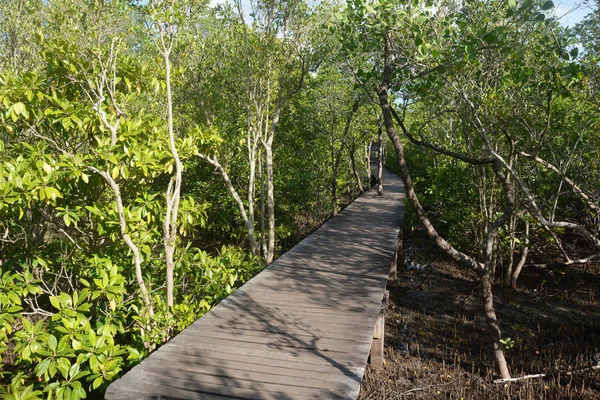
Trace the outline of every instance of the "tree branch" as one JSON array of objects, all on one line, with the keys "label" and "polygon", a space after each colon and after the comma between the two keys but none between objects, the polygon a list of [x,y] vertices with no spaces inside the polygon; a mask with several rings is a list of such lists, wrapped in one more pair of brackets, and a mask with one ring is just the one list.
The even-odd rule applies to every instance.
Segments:
[{"label": "tree branch", "polygon": [[481,159],[473,158],[461,153],[456,152],[446,149],[441,146],[427,141],[421,140],[416,139],[409,131],[406,127],[403,121],[399,116],[394,108],[395,107],[390,106],[391,111],[394,118],[402,130],[405,136],[413,143],[417,145],[431,149],[437,152],[460,160],[469,164],[476,165],[480,165],[489,164],[493,162],[493,158],[487,158]]}]

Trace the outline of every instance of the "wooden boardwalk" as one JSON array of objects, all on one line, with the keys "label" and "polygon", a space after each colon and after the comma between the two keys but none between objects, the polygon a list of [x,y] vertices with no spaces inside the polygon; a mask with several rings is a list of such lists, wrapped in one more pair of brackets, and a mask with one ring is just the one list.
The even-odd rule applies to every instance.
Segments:
[{"label": "wooden boardwalk", "polygon": [[384,197],[378,197],[375,189],[366,193],[226,299],[110,386],[105,395],[105,399],[222,399],[231,398],[254,399],[353,399],[357,397],[368,357],[403,213],[403,191],[401,179],[384,170]]}]

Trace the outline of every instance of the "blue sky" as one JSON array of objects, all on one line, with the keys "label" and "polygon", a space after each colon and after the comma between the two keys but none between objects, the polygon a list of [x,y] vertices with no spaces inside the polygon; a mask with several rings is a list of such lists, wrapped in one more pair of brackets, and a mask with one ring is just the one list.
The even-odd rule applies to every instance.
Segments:
[{"label": "blue sky", "polygon": [[554,0],[555,7],[555,15],[560,18],[560,20],[563,24],[568,26],[572,26],[581,21],[585,15],[591,11],[590,5],[585,4],[584,0]]}]

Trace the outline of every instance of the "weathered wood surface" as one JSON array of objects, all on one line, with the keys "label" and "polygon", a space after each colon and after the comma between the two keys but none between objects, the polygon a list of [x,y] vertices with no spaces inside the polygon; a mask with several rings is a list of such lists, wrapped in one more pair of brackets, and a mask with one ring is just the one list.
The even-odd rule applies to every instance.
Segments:
[{"label": "weathered wood surface", "polygon": [[384,197],[378,197],[376,188],[366,193],[226,299],[110,386],[105,395],[105,399],[224,399],[228,398],[257,399],[353,399],[357,397],[371,346],[385,288],[403,212],[403,189],[400,179],[384,170]]}]

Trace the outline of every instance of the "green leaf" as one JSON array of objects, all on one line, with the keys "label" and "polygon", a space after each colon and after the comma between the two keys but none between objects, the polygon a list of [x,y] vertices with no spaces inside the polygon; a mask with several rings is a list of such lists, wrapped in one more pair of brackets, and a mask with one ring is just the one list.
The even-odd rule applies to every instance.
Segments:
[{"label": "green leaf", "polygon": [[94,380],[92,384],[92,388],[95,390],[96,389],[101,385],[103,381],[103,378],[104,377],[100,376]]},{"label": "green leaf", "polygon": [[48,338],[48,345],[49,347],[53,352],[56,351],[57,345],[57,340],[55,336],[54,335],[50,335]]},{"label": "green leaf", "polygon": [[579,51],[578,47],[573,48],[570,52],[570,55],[571,59],[575,59],[578,55]]},{"label": "green leaf", "polygon": [[79,363],[76,363],[72,365],[69,371],[69,376],[72,378],[76,376],[79,373],[80,367]]},{"label": "green leaf", "polygon": [[45,187],[44,192],[45,190],[46,198],[53,200],[56,200],[57,198],[61,198],[63,197],[60,192],[56,189],[52,187]]},{"label": "green leaf", "polygon": [[418,24],[422,24],[428,20],[428,17],[425,15],[420,15],[416,20],[416,21]]},{"label": "green leaf", "polygon": [[483,37],[483,39],[484,41],[489,44],[492,44],[497,42],[497,36],[495,32],[493,31],[488,33]]},{"label": "green leaf", "polygon": [[35,371],[37,376],[42,376],[47,371],[51,361],[51,359],[47,358],[49,359],[44,359],[43,361],[38,364]]},{"label": "green leaf", "polygon": [[50,299],[51,304],[57,309],[60,310],[61,308],[60,300],[56,297],[55,296],[51,296]]},{"label": "green leaf", "polygon": [[541,6],[542,10],[546,11],[551,9],[554,8],[554,3],[550,0],[548,0]]},{"label": "green leaf", "polygon": [[15,114],[18,115],[22,114],[25,109],[25,105],[21,102],[18,102],[14,104],[12,108]]},{"label": "green leaf", "polygon": [[58,369],[64,378],[64,379],[68,379],[68,376],[71,365],[68,359],[64,358],[60,358],[57,360],[58,368]]}]

